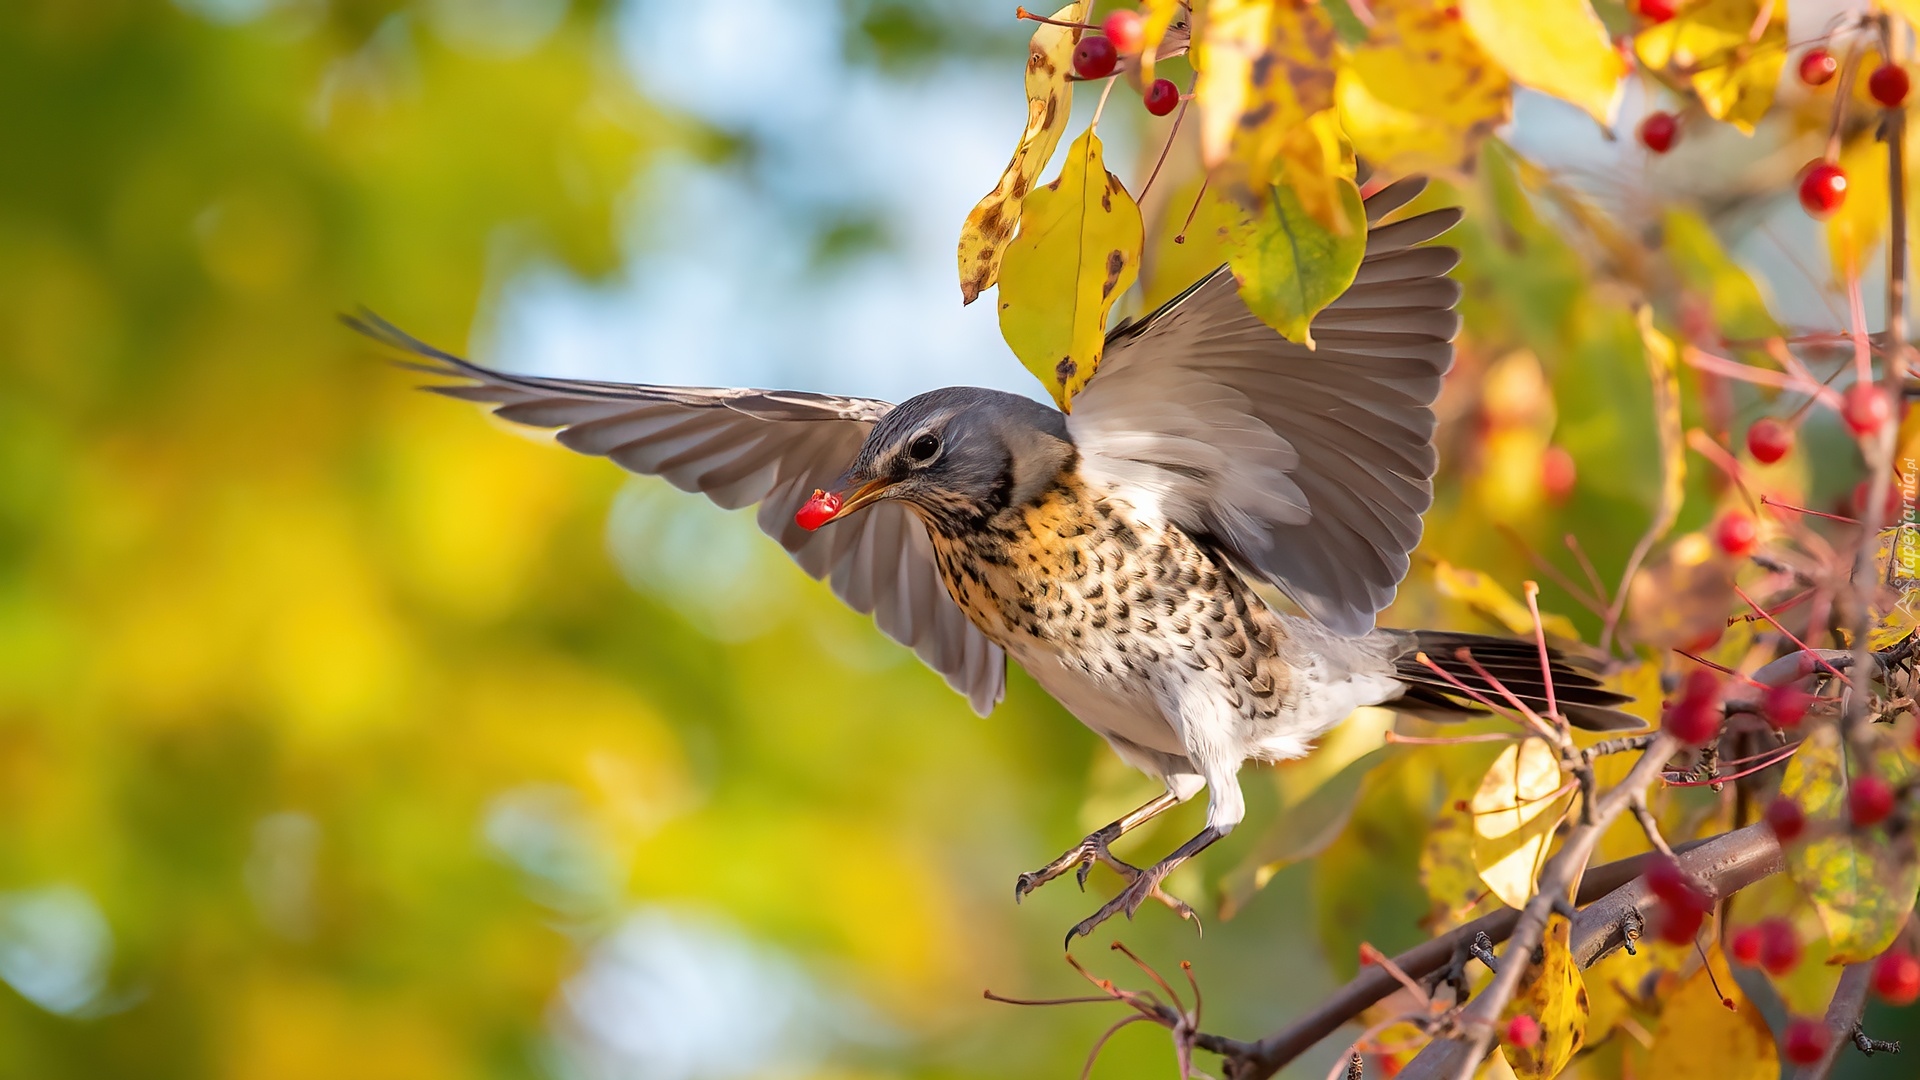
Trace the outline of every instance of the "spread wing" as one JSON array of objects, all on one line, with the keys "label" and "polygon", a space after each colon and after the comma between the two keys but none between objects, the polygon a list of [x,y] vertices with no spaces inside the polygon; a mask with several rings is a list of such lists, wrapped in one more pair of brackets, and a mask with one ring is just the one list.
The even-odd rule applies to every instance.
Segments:
[{"label": "spread wing", "polygon": [[811,534],[794,523],[794,515],[816,488],[830,487],[853,457],[876,420],[894,407],[883,401],[784,391],[656,386],[534,377],[493,371],[422,343],[372,314],[346,321],[370,337],[421,358],[407,367],[467,381],[428,387],[436,393],[492,406],[495,415],[533,427],[558,428],[557,441],[581,453],[605,456],[633,472],[662,477],[683,490],[702,493],[728,510],[759,503],[758,522],[811,576],[827,579],[837,596],[861,613],[870,613],[883,633],[909,647],[984,715],[1005,696],[1005,655],[970,623],[945,590],[924,526],[902,505],[886,501]]},{"label": "spread wing", "polygon": [[1241,568],[1273,583],[1336,633],[1362,635],[1393,597],[1421,533],[1436,464],[1432,405],[1452,360],[1460,287],[1445,276],[1458,260],[1450,247],[1420,246],[1459,222],[1458,209],[1436,210],[1384,225],[1379,220],[1418,194],[1426,183],[1417,179],[1393,183],[1366,200],[1369,229],[1366,253],[1353,286],[1312,321],[1316,350],[1286,340],[1249,311],[1224,267],[1142,321],[1114,330],[1098,372],[1074,401],[1068,424],[1089,476],[1134,493],[1189,530],[1215,541]]}]

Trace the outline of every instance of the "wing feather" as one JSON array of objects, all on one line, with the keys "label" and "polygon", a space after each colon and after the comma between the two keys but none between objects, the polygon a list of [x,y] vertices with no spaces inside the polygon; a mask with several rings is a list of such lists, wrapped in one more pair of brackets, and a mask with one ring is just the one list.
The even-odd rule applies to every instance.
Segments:
[{"label": "wing feather", "polygon": [[1354,636],[1370,630],[1376,613],[1390,602],[1418,542],[1437,464],[1432,407],[1452,358],[1460,288],[1445,277],[1459,259],[1450,248],[1423,246],[1460,221],[1456,208],[1432,211],[1381,223],[1420,192],[1425,181],[1401,181],[1366,199],[1370,227],[1365,255],[1352,287],[1313,320],[1314,350],[1287,340],[1255,317],[1239,298],[1233,277],[1223,267],[1145,319],[1114,331],[1097,375],[1076,398],[1068,422],[1087,474],[1213,542],[1237,565],[1279,587],[1332,630]]},{"label": "wing feather", "polygon": [[578,452],[609,458],[632,472],[660,476],[681,489],[705,494],[721,507],[735,509],[758,503],[757,521],[811,576],[827,579],[836,595],[934,668],[984,716],[1005,694],[1005,654],[975,628],[952,600],[938,574],[933,548],[920,521],[898,503],[881,503],[817,533],[800,528],[793,517],[814,489],[831,485],[854,456],[875,421],[892,408],[887,402],[799,392],[656,386],[536,377],[494,371],[425,344],[369,313],[346,322],[369,337],[419,358],[402,366],[463,382],[426,387],[445,396],[491,406],[496,414],[512,422],[557,430],[556,441]]}]

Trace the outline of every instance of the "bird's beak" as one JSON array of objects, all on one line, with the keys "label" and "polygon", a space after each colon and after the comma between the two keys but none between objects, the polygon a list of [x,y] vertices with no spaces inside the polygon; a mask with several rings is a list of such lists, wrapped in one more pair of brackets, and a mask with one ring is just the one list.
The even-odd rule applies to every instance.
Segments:
[{"label": "bird's beak", "polygon": [[893,485],[888,479],[874,479],[845,494],[816,489],[812,496],[796,514],[796,522],[804,529],[812,531],[841,518],[883,497]]}]

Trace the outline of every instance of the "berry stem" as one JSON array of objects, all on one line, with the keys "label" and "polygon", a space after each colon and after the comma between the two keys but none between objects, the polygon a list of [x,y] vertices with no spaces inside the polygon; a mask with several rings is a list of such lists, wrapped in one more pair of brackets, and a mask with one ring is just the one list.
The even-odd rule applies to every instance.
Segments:
[{"label": "berry stem", "polygon": [[1210,176],[1203,178],[1203,182],[1187,215],[1179,232],[1174,238],[1174,243],[1184,243],[1187,231],[1190,227],[1210,182]]},{"label": "berry stem", "polygon": [[1146,196],[1166,161],[1179,130],[1191,100],[1191,84],[1188,93],[1183,94],[1179,109],[1176,113],[1162,149],[1148,178],[1142,187],[1137,201],[1144,202]]},{"label": "berry stem", "polygon": [[1063,21],[1029,11],[1023,7],[1016,7],[1016,19],[1033,21],[1044,24],[1085,31],[1099,31],[1101,27],[1088,23]]},{"label": "berry stem", "polygon": [[1104,111],[1107,102],[1118,79],[1117,73],[1106,78],[1104,87],[1089,125],[1089,131],[1095,131]]}]

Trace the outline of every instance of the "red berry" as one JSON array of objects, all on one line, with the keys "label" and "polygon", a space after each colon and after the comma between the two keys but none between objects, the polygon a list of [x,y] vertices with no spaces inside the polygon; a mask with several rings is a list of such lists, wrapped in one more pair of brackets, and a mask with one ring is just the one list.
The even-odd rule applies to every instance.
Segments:
[{"label": "red berry", "polygon": [[1695,940],[1704,921],[1705,912],[1698,908],[1670,904],[1655,910],[1650,922],[1650,927],[1655,936],[1666,943],[1678,945],[1689,945]]},{"label": "red berry", "polygon": [[1874,434],[1891,419],[1892,410],[1885,394],[1880,387],[1871,383],[1857,382],[1843,394],[1841,414],[1849,429],[1859,436],[1866,436]]},{"label": "red berry", "polygon": [[1072,61],[1075,74],[1084,79],[1096,79],[1106,77],[1114,71],[1117,63],[1118,53],[1112,40],[1104,36],[1088,35],[1081,38],[1074,51]]},{"label": "red berry", "polygon": [[1666,22],[1675,16],[1677,4],[1676,0],[1639,0],[1636,6],[1639,13],[1642,17],[1655,24]]},{"label": "red berry", "polygon": [[1763,938],[1760,954],[1760,964],[1771,974],[1782,975],[1797,967],[1802,957],[1802,948],[1796,932],[1790,923],[1778,917],[1765,920],[1759,927]]},{"label": "red berry", "polygon": [[1769,805],[1765,813],[1765,822],[1781,844],[1793,843],[1804,831],[1806,822],[1804,812],[1796,800],[1786,797],[1777,797]]},{"label": "red berry", "polygon": [[1550,446],[1543,455],[1541,461],[1541,478],[1542,486],[1549,499],[1556,503],[1564,502],[1573,492],[1577,478],[1577,470],[1573,457],[1564,447]]},{"label": "red berry", "polygon": [[1768,687],[1763,700],[1763,710],[1768,721],[1776,728],[1791,728],[1797,726],[1804,717],[1813,700],[1813,696],[1792,685]]},{"label": "red berry", "polygon": [[1897,64],[1884,63],[1870,74],[1868,81],[1868,90],[1873,99],[1884,107],[1893,108],[1900,106],[1907,96],[1910,88],[1910,79],[1906,71]]},{"label": "red berry", "polygon": [[1103,32],[1121,54],[1131,55],[1140,51],[1143,38],[1143,19],[1137,10],[1123,9],[1110,13],[1101,25]]},{"label": "red berry", "polygon": [[1714,534],[1716,542],[1723,552],[1736,559],[1743,558],[1752,552],[1758,544],[1759,532],[1757,524],[1751,516],[1741,511],[1733,510],[1721,516],[1715,526]]},{"label": "red berry", "polygon": [[1148,112],[1156,116],[1164,116],[1171,112],[1179,104],[1180,96],[1178,88],[1171,80],[1157,77],[1144,93],[1144,103]]},{"label": "red berry", "polygon": [[795,515],[795,521],[804,529],[811,531],[818,529],[839,514],[842,504],[842,499],[840,495],[816,489],[810,498]]},{"label": "red berry", "polygon": [[1798,74],[1802,82],[1810,86],[1820,86],[1828,82],[1837,74],[1839,66],[1837,59],[1825,48],[1816,47],[1807,51],[1799,61]]},{"label": "red berry", "polygon": [[1723,717],[1720,709],[1715,702],[1684,699],[1675,703],[1667,710],[1663,719],[1663,728],[1683,743],[1696,746],[1704,745],[1713,740],[1719,731]]},{"label": "red berry", "polygon": [[1653,863],[1646,872],[1649,889],[1657,897],[1673,908],[1703,912],[1711,908],[1712,900],[1673,859],[1662,857]]},{"label": "red berry", "polygon": [[[1883,522],[1894,523],[1903,517],[1904,503],[1904,495],[1898,484],[1889,484],[1886,490],[1881,511]],[[1856,516],[1865,518],[1870,502],[1870,481],[1864,480],[1855,485],[1851,497],[1851,506]]]},{"label": "red berry", "polygon": [[1748,430],[1746,440],[1747,448],[1755,460],[1763,464],[1772,464],[1782,459],[1792,450],[1795,440],[1794,428],[1771,417],[1764,417],[1754,423]]},{"label": "red berry", "polygon": [[1764,945],[1765,935],[1758,927],[1747,927],[1733,934],[1728,945],[1728,950],[1734,962],[1747,967],[1757,966]]},{"label": "red berry", "polygon": [[1801,1018],[1792,1021],[1783,1037],[1782,1052],[1788,1062],[1798,1065],[1811,1065],[1821,1060],[1829,1046],[1831,1034],[1823,1020]]},{"label": "red berry", "polygon": [[1672,114],[1662,111],[1655,111],[1648,114],[1642,121],[1638,129],[1638,137],[1645,147],[1654,154],[1664,154],[1670,149],[1678,134],[1678,121]]},{"label": "red berry", "polygon": [[1710,669],[1698,668],[1691,673],[1679,699],[1671,703],[1665,713],[1662,726],[1677,739],[1691,745],[1703,745],[1716,737],[1724,717],[1720,705],[1720,676]]},{"label": "red berry", "polygon": [[1832,162],[1817,160],[1806,167],[1802,172],[1798,189],[1799,199],[1806,212],[1815,217],[1824,217],[1839,209],[1845,198],[1847,187],[1847,178],[1844,170]]},{"label": "red berry", "polygon": [[1539,1042],[1541,1034],[1540,1026],[1533,1016],[1522,1014],[1513,1017],[1507,1025],[1504,1042],[1521,1049],[1531,1048]]},{"label": "red berry", "polygon": [[1920,960],[1903,951],[1890,951],[1881,955],[1875,963],[1872,974],[1872,985],[1875,992],[1891,1005],[1905,1006],[1920,998]]},{"label": "red berry", "polygon": [[1848,797],[1850,817],[1854,826],[1860,828],[1870,827],[1884,821],[1892,814],[1895,804],[1895,795],[1891,786],[1879,777],[1871,775],[1863,775],[1854,779]]}]

